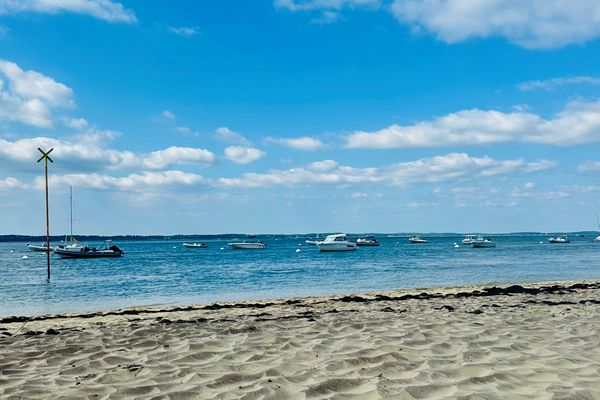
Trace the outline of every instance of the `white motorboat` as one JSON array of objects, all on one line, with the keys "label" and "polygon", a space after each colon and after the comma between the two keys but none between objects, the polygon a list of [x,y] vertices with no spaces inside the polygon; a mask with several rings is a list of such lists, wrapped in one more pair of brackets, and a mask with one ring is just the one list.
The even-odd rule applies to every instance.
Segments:
[{"label": "white motorboat", "polygon": [[348,241],[346,234],[340,234],[327,235],[323,241],[318,241],[316,244],[320,251],[351,251],[357,249],[357,244],[353,242]]},{"label": "white motorboat", "polygon": [[472,235],[466,235],[462,241],[462,244],[465,245],[471,245],[474,240],[476,240],[476,236]]},{"label": "white motorboat", "polygon": [[233,249],[262,249],[266,248],[266,244],[260,241],[256,241],[252,242],[243,240],[245,241],[240,242],[236,242],[228,243],[228,246]]},{"label": "white motorboat", "polygon": [[207,244],[203,243],[199,243],[193,242],[195,243],[183,243],[182,245],[187,248],[206,248],[208,247]]},{"label": "white motorboat", "polygon": [[425,244],[429,242],[425,239],[423,239],[418,235],[414,235],[408,239],[410,243],[415,244]]},{"label": "white motorboat", "polygon": [[554,244],[563,244],[570,243],[570,241],[566,235],[560,235],[556,237],[552,237],[548,239],[548,242]]},{"label": "white motorboat", "polygon": [[474,248],[492,248],[496,247],[496,245],[491,239],[484,237],[477,237],[471,242],[471,246]]},{"label": "white motorboat", "polygon": [[380,245],[378,241],[376,240],[374,236],[365,236],[367,237],[362,237],[357,239],[356,241],[356,245],[358,246],[365,247],[373,247],[378,246]]},{"label": "white motorboat", "polygon": [[[48,250],[48,248],[44,242],[43,244],[39,245],[27,244],[27,246],[26,247],[32,251],[41,252],[47,252]],[[52,251],[52,246],[50,246],[50,251]]]}]

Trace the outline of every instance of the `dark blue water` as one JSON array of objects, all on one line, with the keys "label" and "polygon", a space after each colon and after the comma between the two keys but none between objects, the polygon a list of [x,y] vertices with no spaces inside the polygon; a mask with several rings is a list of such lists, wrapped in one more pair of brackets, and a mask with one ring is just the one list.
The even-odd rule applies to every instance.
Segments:
[{"label": "dark blue water", "polygon": [[[164,241],[137,241],[116,243],[128,253],[120,259],[64,260],[52,255],[52,281],[47,283],[45,254],[29,252],[23,243],[0,243],[0,315],[22,315],[74,311],[89,311],[140,305],[201,303],[217,301],[345,293],[387,289],[561,280],[600,279],[600,242],[594,242],[593,237],[571,238],[571,244],[551,245],[546,243],[547,236],[496,236],[497,249],[454,248],[452,243],[460,241],[461,237],[428,237],[430,244],[420,245],[409,244],[405,237],[378,236],[381,247],[359,248],[356,252],[320,253],[315,247],[304,244],[306,237],[268,236],[258,237],[269,246],[263,250],[229,250],[225,240],[209,240],[207,249],[185,249],[180,242]],[[29,256],[28,260],[20,259],[25,255]]]}]

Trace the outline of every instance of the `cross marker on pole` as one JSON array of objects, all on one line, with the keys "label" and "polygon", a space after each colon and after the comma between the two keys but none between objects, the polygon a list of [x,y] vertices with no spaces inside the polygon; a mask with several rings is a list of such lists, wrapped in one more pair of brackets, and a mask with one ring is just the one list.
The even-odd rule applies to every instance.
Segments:
[{"label": "cross marker on pole", "polygon": [[40,148],[38,146],[38,149],[42,155],[37,161],[38,163],[43,160],[45,161],[45,189],[46,211],[46,242],[47,266],[47,279],[50,280],[50,244],[49,221],[49,216],[48,193],[48,161],[53,162],[49,155],[54,149],[52,147],[49,151],[45,152]]}]

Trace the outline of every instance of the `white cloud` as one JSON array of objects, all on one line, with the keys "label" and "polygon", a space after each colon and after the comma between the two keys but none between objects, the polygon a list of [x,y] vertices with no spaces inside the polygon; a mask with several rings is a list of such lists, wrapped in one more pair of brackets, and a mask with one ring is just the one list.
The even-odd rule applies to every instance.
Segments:
[{"label": "white cloud", "polygon": [[23,188],[27,187],[27,185],[19,180],[13,177],[8,177],[4,179],[0,179],[0,190],[5,189],[12,189]]},{"label": "white cloud", "polygon": [[578,171],[581,172],[593,172],[600,171],[600,161],[596,161],[589,160],[582,162],[578,167]]},{"label": "white cloud", "polygon": [[[66,186],[71,185],[79,188],[100,189],[134,190],[142,190],[150,187],[176,185],[183,185],[188,186],[200,184],[205,182],[201,175],[179,171],[173,171],[151,172],[135,173],[122,177],[118,177],[94,173],[90,174],[80,174],[52,175],[48,178],[51,186]],[[43,178],[39,177],[34,180],[34,187],[41,188],[45,185]]]},{"label": "white cloud", "polygon": [[253,144],[241,134],[230,129],[226,127],[220,127],[215,130],[215,134],[217,139],[221,142],[234,145],[250,146]]},{"label": "white cloud", "polygon": [[308,165],[307,168],[315,171],[319,171],[321,172],[333,170],[335,168],[340,164],[334,160],[322,160],[324,161],[320,161],[314,162]]},{"label": "white cloud", "polygon": [[306,137],[292,138],[282,138],[284,139],[276,138],[267,138],[267,142],[268,141],[275,143],[298,150],[307,151],[313,151],[322,149],[326,146],[318,139],[314,138],[304,136]]},{"label": "white cloud", "polygon": [[274,0],[274,4],[276,8],[283,9],[294,12],[314,12],[319,13],[317,17],[312,19],[311,22],[319,24],[326,24],[336,22],[340,17],[340,12],[344,9],[366,8],[375,9],[381,7],[381,0]]},{"label": "white cloud", "polygon": [[83,118],[79,118],[63,117],[63,123],[67,126],[74,129],[82,129],[86,128],[90,125],[89,124],[87,120]]},{"label": "white cloud", "polygon": [[191,27],[170,27],[168,28],[169,32],[182,36],[186,36],[188,37],[196,35],[200,33],[199,28],[195,26]]},{"label": "white cloud", "polygon": [[132,23],[138,21],[132,10],[125,9],[121,3],[116,2],[109,0],[0,0],[0,15],[5,15],[26,12],[32,12],[53,14],[69,12],[88,15],[111,22],[119,22]]},{"label": "white cloud", "polygon": [[46,128],[52,126],[54,118],[52,114],[53,109],[74,106],[73,91],[67,86],[37,72],[23,70],[17,64],[0,59],[0,119],[18,122],[29,125]]},{"label": "white cloud", "polygon": [[452,153],[447,155],[421,159],[416,161],[395,164],[380,168],[371,167],[367,168],[357,168],[339,165],[327,159],[327,168],[316,168],[314,163],[304,168],[294,168],[286,170],[273,170],[266,173],[244,173],[241,178],[220,178],[215,182],[219,185],[229,187],[244,187],[248,188],[277,186],[298,187],[296,186],[330,185],[384,184],[394,186],[404,186],[420,183],[431,183],[471,179],[476,178],[534,172],[557,167],[556,163],[546,160],[531,162],[526,162],[520,159],[499,161],[488,157],[472,157],[463,153]]},{"label": "white cloud", "polygon": [[173,165],[191,164],[198,165],[206,165],[214,163],[216,159],[215,154],[204,149],[185,147],[172,147],[148,153],[137,153],[126,150],[118,150],[107,147],[111,140],[118,136],[118,132],[106,131],[91,131],[72,138],[64,139],[58,139],[46,137],[39,137],[18,139],[13,141],[0,139],[0,166],[4,160],[9,161],[10,168],[15,168],[14,161],[26,164],[34,162],[39,156],[38,147],[45,149],[54,148],[53,155],[55,167],[67,164],[73,168],[88,169],[92,168],[121,169],[141,168],[146,169],[163,169]]},{"label": "white cloud", "polygon": [[349,135],[346,139],[346,148],[404,148],[484,145],[513,142],[537,143],[566,146],[600,141],[600,101],[596,102],[572,102],[552,118],[545,119],[538,115],[522,111],[516,111],[508,113],[492,110],[468,109],[435,118],[431,121],[420,122],[412,125],[393,125],[375,132],[358,131]]},{"label": "white cloud", "polygon": [[266,153],[261,150],[255,148],[240,146],[230,146],[224,149],[225,157],[229,160],[239,164],[247,164],[255,161],[263,157]]},{"label": "white cloud", "polygon": [[394,0],[391,6],[391,10],[398,20],[410,24],[415,31],[424,30],[432,32],[441,40],[448,43],[455,43],[474,38],[501,36],[518,45],[527,48],[554,48],[576,43],[582,43],[600,37],[600,9],[597,0],[550,1],[546,0],[494,0],[476,1],[454,0]]},{"label": "white cloud", "polygon": [[160,114],[160,115],[163,119],[170,120],[175,120],[176,118],[175,114],[169,110],[163,110]]},{"label": "white cloud", "polygon": [[517,85],[518,89],[522,91],[530,91],[538,89],[548,90],[552,90],[560,86],[568,85],[583,84],[596,85],[600,85],[600,78],[596,77],[586,76],[576,76],[574,77],[564,77],[556,78],[545,80],[535,80],[523,82]]}]

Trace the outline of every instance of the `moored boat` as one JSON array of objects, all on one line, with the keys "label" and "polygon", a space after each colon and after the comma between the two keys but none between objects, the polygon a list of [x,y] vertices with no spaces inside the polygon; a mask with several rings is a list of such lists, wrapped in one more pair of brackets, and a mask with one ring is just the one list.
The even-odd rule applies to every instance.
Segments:
[{"label": "moored boat", "polygon": [[320,251],[351,251],[357,249],[357,244],[353,242],[348,241],[346,234],[340,234],[327,235],[325,240],[316,242],[318,243],[316,244]]},{"label": "moored boat", "polygon": [[425,244],[429,242],[425,239],[423,239],[418,235],[414,235],[408,239],[410,243],[415,244]]},{"label": "moored boat", "polygon": [[357,246],[366,247],[371,247],[378,246],[380,245],[378,241],[376,240],[374,236],[367,236],[359,238],[355,241]]},{"label": "moored boat", "polygon": [[474,248],[492,248],[496,247],[496,245],[491,239],[484,237],[477,237],[471,242],[471,246]]},{"label": "moored boat", "polygon": [[209,246],[205,243],[199,243],[193,242],[195,243],[184,243],[181,245],[187,248],[206,248]]},{"label": "moored boat", "polygon": [[245,241],[228,243],[228,246],[233,249],[262,249],[266,248],[266,244],[260,241],[256,241],[252,242],[243,240]]},{"label": "moored boat", "polygon": [[563,244],[570,243],[570,241],[566,235],[560,235],[558,236],[549,238],[548,241],[549,243],[556,244]]},{"label": "moored boat", "polygon": [[60,248],[55,248],[54,252],[62,258],[112,258],[121,257],[125,252],[112,243],[110,240],[106,240],[99,248],[91,248],[87,246],[70,248],[66,247]]},{"label": "moored boat", "polygon": [[[27,246],[26,247],[32,251],[39,252],[47,252],[48,250],[48,248],[44,242],[43,244],[39,245],[27,244]],[[50,251],[52,251],[52,246],[50,246]]]}]

